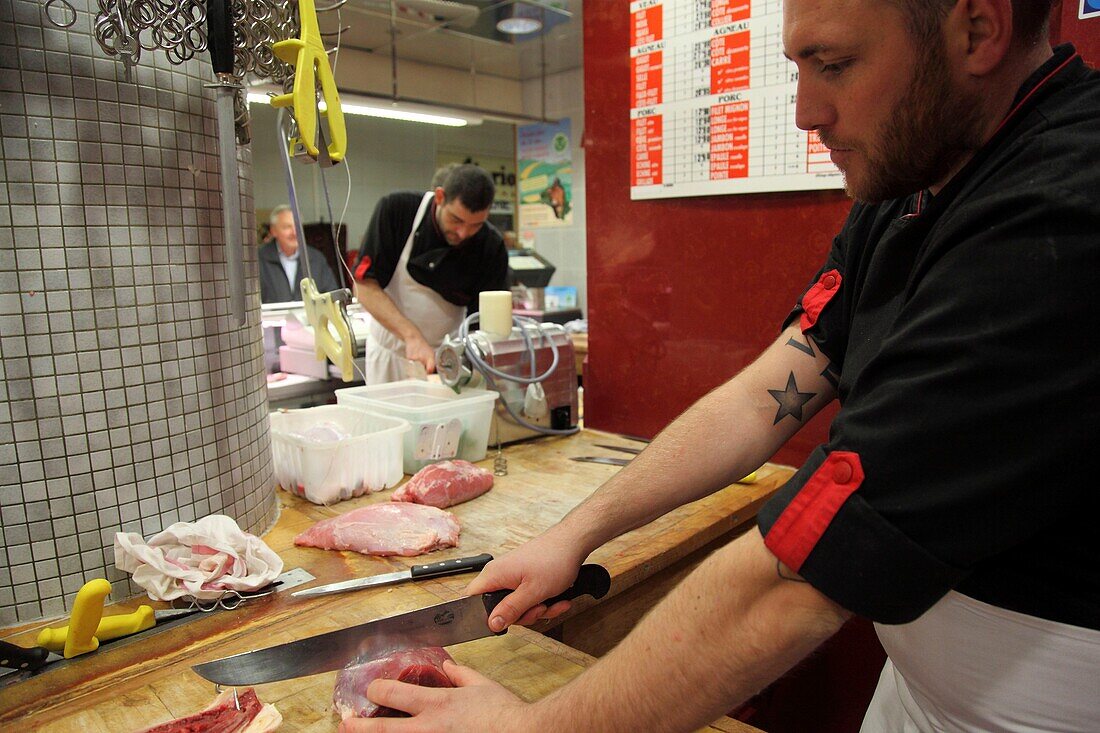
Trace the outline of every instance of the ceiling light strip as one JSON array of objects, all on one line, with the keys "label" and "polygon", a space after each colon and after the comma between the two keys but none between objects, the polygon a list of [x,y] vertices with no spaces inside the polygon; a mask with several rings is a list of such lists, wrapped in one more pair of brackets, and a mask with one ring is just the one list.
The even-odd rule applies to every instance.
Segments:
[{"label": "ceiling light strip", "polygon": [[[345,114],[366,116],[454,127],[466,126],[469,122],[466,118],[386,107],[380,107],[342,102],[341,107]],[[266,94],[254,93],[248,93],[248,103],[265,104],[270,104],[270,96]],[[324,111],[323,103],[319,108]]]}]

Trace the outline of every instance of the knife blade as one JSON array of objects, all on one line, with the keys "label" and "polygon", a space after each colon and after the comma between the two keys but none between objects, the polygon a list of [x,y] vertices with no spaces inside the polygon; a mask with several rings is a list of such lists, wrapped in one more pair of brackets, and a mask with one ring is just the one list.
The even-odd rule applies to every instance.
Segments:
[{"label": "knife blade", "polygon": [[[488,626],[489,614],[511,590],[501,590],[462,598],[276,646],[244,653],[196,665],[191,668],[202,677],[217,684],[239,686],[260,684],[311,675],[340,669],[359,657],[375,658],[400,649],[433,646],[448,646],[504,633],[491,631]],[[598,599],[606,595],[610,587],[610,577],[606,569],[599,565],[587,564],[581,567],[576,580],[565,592],[543,602],[549,605],[561,600],[570,600],[586,594]]]},{"label": "knife blade", "polygon": [[598,447],[613,450],[628,453],[636,455],[641,453],[643,449],[605,444],[595,444],[595,447]]},{"label": "knife blade", "polygon": [[415,565],[410,568],[391,573],[381,574],[318,586],[293,592],[291,595],[295,597],[313,597],[372,587],[388,585],[407,581],[462,573],[480,569],[493,559],[492,554],[481,554],[474,556],[466,557],[429,564]]},{"label": "knife blade", "polygon": [[625,458],[598,456],[580,456],[578,457],[571,457],[570,460],[581,462],[586,462],[620,466],[626,466],[632,459]]}]

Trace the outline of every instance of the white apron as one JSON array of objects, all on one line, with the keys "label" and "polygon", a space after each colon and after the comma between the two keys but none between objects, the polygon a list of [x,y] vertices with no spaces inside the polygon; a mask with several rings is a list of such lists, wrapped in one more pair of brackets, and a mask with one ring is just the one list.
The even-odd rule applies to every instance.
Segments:
[{"label": "white apron", "polygon": [[[466,308],[449,302],[434,290],[417,282],[409,275],[407,266],[416,233],[433,197],[433,192],[427,192],[422,200],[393,275],[384,291],[401,313],[416,325],[431,346],[437,349],[445,336],[459,327],[466,313]],[[373,385],[405,379],[410,362],[405,356],[405,343],[372,318],[369,322],[369,335],[365,360],[367,385]]]},{"label": "white apron", "polygon": [[951,591],[916,621],[894,626],[875,625],[888,658],[860,733],[1035,733],[1043,731],[1094,733],[1100,728],[1100,631],[1058,623],[999,608]]}]

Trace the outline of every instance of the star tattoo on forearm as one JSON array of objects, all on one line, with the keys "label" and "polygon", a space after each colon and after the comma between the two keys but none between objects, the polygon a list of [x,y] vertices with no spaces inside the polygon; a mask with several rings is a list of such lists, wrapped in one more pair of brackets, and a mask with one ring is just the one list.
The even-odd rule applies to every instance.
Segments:
[{"label": "star tattoo on forearm", "polygon": [[801,423],[803,414],[803,406],[817,395],[812,392],[799,392],[793,370],[789,375],[786,387],[782,390],[767,390],[772,397],[779,405],[773,424],[777,424],[785,417],[789,415]]}]

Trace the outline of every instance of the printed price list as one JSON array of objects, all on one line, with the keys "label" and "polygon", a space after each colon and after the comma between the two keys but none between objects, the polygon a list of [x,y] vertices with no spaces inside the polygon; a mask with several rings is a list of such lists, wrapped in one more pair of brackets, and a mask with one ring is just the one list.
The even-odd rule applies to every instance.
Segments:
[{"label": "printed price list", "polygon": [[751,192],[804,190],[842,187],[842,178],[816,134],[798,130],[794,119],[798,77],[796,67],[783,56],[781,0],[636,0],[631,3],[631,196],[636,199]]}]

